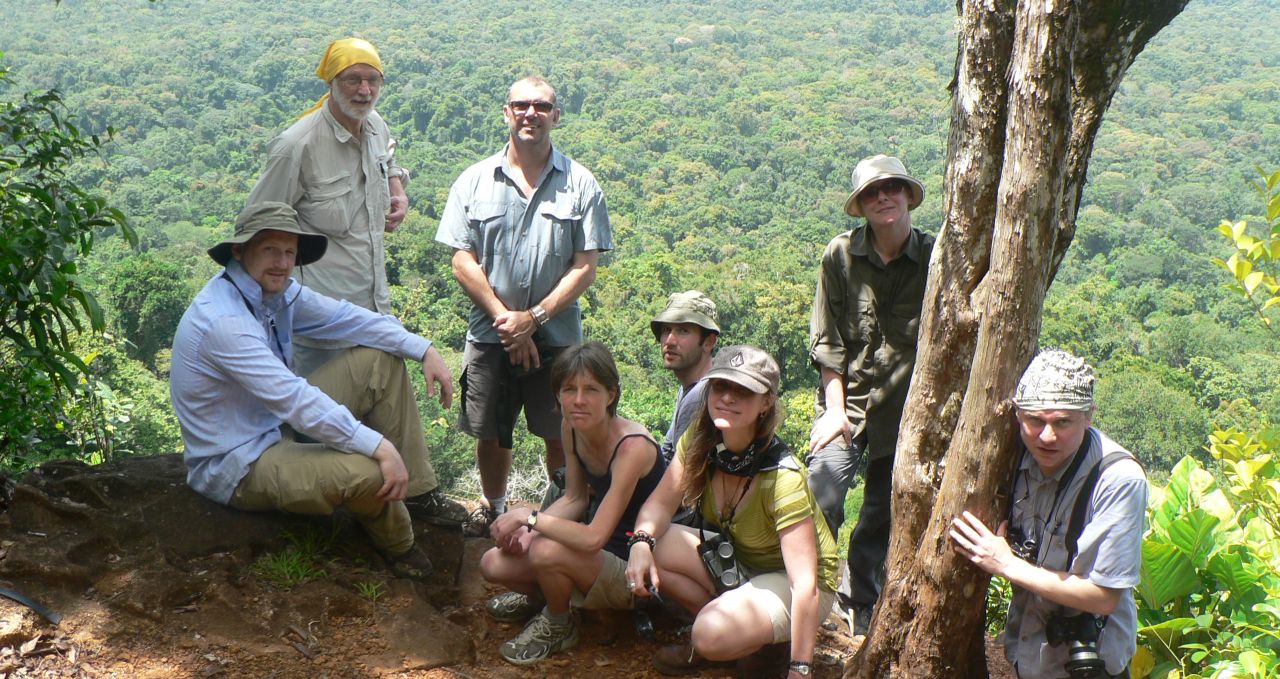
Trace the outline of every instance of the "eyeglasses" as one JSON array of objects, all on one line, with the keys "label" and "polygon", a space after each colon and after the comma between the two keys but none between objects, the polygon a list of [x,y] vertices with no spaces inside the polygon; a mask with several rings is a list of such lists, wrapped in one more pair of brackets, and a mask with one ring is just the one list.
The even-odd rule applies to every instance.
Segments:
[{"label": "eyeglasses", "polygon": [[348,75],[335,78],[341,86],[351,89],[356,89],[363,83],[367,83],[371,89],[376,89],[382,87],[385,82],[385,78],[381,75],[377,75],[369,77],[364,77],[356,75]]},{"label": "eyeglasses", "polygon": [[531,108],[541,114],[550,113],[555,107],[555,103],[543,100],[516,100],[507,102],[512,111],[518,114],[524,114]]},{"label": "eyeglasses", "polygon": [[895,197],[902,193],[906,187],[904,182],[897,180],[889,180],[876,183],[869,186],[862,190],[858,195],[859,201],[866,201],[878,199],[880,192],[890,198]]}]

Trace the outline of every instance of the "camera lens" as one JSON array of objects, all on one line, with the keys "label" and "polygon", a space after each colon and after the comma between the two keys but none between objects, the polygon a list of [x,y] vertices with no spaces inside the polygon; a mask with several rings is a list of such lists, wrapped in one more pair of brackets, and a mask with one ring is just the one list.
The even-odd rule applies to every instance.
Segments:
[{"label": "camera lens", "polygon": [[720,577],[721,582],[724,586],[732,588],[740,584],[739,577],[735,568],[723,571]]},{"label": "camera lens", "polygon": [[717,548],[718,555],[723,559],[732,559],[734,555],[734,549],[732,544],[727,542],[722,542]]},{"label": "camera lens", "polygon": [[1103,676],[1104,664],[1098,653],[1096,645],[1091,642],[1071,641],[1069,645],[1069,660],[1064,666],[1072,679],[1087,679]]}]

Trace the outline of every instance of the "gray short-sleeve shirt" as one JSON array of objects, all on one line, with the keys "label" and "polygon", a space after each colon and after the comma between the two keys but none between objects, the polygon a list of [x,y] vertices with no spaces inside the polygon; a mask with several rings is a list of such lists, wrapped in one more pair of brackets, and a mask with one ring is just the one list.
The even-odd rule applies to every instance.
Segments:
[{"label": "gray short-sleeve shirt", "polygon": [[[1140,466],[1132,460],[1117,461],[1099,477],[1087,509],[1075,559],[1067,568],[1066,532],[1072,508],[1090,469],[1110,452],[1124,449],[1095,428],[1090,428],[1084,460],[1061,494],[1057,493],[1069,463],[1047,478],[1030,455],[1024,455],[1015,481],[1010,525],[1041,544],[1038,562],[1048,569],[1069,572],[1104,588],[1124,589],[1120,600],[1101,633],[1097,647],[1109,673],[1118,674],[1130,661],[1136,649],[1137,614],[1132,588],[1140,582],[1141,548],[1148,492],[1146,479]],[[1007,657],[1022,677],[1050,679],[1069,676],[1064,666],[1069,657],[1067,644],[1049,645],[1044,630],[1049,617],[1062,611],[1060,606],[1028,591],[1014,587],[1003,638]]]},{"label": "gray short-sleeve shirt", "polygon": [[[575,253],[613,249],[612,233],[603,191],[589,170],[555,150],[531,197],[525,198],[512,180],[506,147],[500,152],[466,169],[453,184],[436,235],[436,240],[452,248],[473,252],[497,296],[508,309],[525,310],[535,305],[548,295],[570,269]],[[577,299],[538,331],[542,342],[550,346],[567,346],[581,341],[581,314]],[[497,344],[500,340],[487,313],[473,305],[469,318],[467,341]]]}]

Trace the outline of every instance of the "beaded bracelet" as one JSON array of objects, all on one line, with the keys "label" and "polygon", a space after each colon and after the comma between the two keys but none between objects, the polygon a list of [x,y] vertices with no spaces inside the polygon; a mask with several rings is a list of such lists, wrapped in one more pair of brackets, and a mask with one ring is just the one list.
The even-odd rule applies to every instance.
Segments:
[{"label": "beaded bracelet", "polygon": [[628,537],[627,546],[628,550],[637,543],[643,542],[649,545],[651,551],[656,551],[656,539],[645,531],[630,531],[626,533]]}]

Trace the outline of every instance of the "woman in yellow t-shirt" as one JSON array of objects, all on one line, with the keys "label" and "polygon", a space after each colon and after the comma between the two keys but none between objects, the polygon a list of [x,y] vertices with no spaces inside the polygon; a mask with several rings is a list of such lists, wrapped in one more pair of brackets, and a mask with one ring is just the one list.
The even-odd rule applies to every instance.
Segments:
[{"label": "woman in yellow t-shirt", "polygon": [[[835,599],[836,544],[806,483],[806,471],[775,433],[783,417],[777,403],[779,368],[774,358],[753,346],[735,346],[720,350],[708,375],[704,411],[678,443],[676,455],[663,478],[640,511],[631,540],[627,570],[628,583],[637,596],[651,595],[648,585],[696,615],[689,643],[662,648],[655,657],[655,668],[666,674],[683,674],[749,656],[768,645],[790,642],[789,678],[809,676],[818,624]],[[678,504],[695,507],[701,520],[693,528],[671,524],[670,519]],[[726,535],[731,549],[722,544]]]}]

